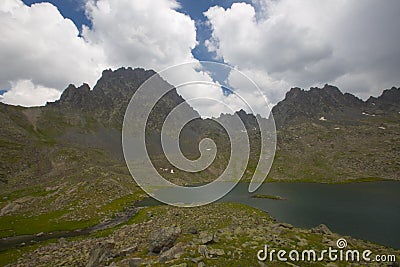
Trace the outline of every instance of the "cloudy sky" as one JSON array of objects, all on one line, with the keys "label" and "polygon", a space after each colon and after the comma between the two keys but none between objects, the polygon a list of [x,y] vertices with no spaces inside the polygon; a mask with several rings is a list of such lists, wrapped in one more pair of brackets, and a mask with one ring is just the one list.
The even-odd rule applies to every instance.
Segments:
[{"label": "cloudy sky", "polygon": [[[50,1],[28,0],[0,0],[0,91],[2,102],[27,106],[41,105],[58,98],[70,82],[79,85],[86,81],[92,88],[104,69],[125,66],[151,68],[159,71],[172,65],[202,60],[224,62],[241,71],[255,82],[272,104],[281,100],[290,88],[296,86],[307,88],[328,83],[336,85],[344,92],[350,92],[364,99],[371,95],[378,96],[383,89],[400,85],[400,34],[399,27],[400,1],[396,0],[306,0],[242,0],[183,0],[179,1],[167,0],[54,0]],[[241,88],[233,72],[217,75],[209,71],[189,74],[202,80],[214,80],[248,96],[249,104],[259,105],[249,89]],[[181,92],[184,97],[211,96],[219,101],[230,103],[237,109],[241,106],[216,86],[213,90],[205,90],[204,86]],[[204,105],[196,108],[203,114],[210,115],[224,111],[221,105]]]}]

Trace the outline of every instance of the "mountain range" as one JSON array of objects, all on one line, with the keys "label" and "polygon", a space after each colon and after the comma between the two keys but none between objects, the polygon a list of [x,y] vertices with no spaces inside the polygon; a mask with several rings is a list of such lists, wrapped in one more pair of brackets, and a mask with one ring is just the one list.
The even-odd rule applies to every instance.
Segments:
[{"label": "mountain range", "polygon": [[[357,179],[398,179],[400,142],[398,135],[400,115],[400,89],[395,87],[383,91],[381,96],[364,101],[348,93],[342,93],[336,86],[326,85],[322,88],[312,88],[308,90],[293,87],[286,95],[272,110],[277,128],[278,142],[275,161],[269,177],[273,180],[306,180],[322,182],[338,182]],[[34,180],[39,176],[47,177],[54,174],[57,156],[62,156],[64,150],[101,151],[114,161],[123,164],[121,141],[121,131],[123,118],[127,105],[137,88],[150,77],[157,74],[152,70],[121,68],[115,71],[105,70],[92,91],[86,83],[77,88],[71,84],[64,91],[59,100],[43,107],[25,108],[0,104],[0,119],[3,125],[0,137],[2,148],[0,155],[0,167],[1,181],[10,182],[20,176]],[[198,119],[183,129],[181,136],[182,149],[185,155],[192,159],[198,157],[198,141],[207,136],[213,138],[222,154],[205,174],[195,178],[194,181],[198,182],[220,173],[227,162],[227,148],[226,144],[229,140],[224,130],[216,123],[208,119]],[[185,100],[174,89],[159,102],[151,113],[148,126],[148,147],[158,168],[171,169],[162,153],[159,138],[159,131],[166,116],[173,108]],[[259,134],[255,117],[241,110],[238,114],[248,130],[253,153],[246,173],[251,174],[257,161],[257,141]],[[73,164],[81,164],[92,159],[80,159]],[[229,113],[217,119],[230,118]],[[197,113],[192,108],[188,107],[192,112]],[[63,163],[66,169],[69,164]]]}]

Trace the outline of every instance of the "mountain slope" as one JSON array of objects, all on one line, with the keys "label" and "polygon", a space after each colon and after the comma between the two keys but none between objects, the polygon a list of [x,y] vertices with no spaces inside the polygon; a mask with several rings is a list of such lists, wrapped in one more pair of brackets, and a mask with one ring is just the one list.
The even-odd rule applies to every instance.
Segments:
[{"label": "mountain slope", "polygon": [[286,98],[275,106],[272,111],[278,127],[278,144],[276,158],[270,175],[271,179],[288,180],[302,180],[328,182],[340,182],[358,179],[399,179],[400,139],[398,133],[400,129],[400,101],[398,101],[400,94],[400,89],[396,88],[385,90],[379,98],[371,98],[365,102],[349,94],[343,94],[335,87],[327,85],[323,88],[312,88],[308,92],[295,87],[286,94]]},{"label": "mountain slope", "polygon": [[[337,87],[327,85],[322,88],[312,88],[308,91],[297,88],[291,89],[286,95],[285,99],[278,103],[272,110],[277,127],[278,141],[276,161],[269,177],[273,179],[302,179],[320,181],[339,181],[362,178],[374,178],[397,179],[399,142],[397,133],[399,125],[399,89],[394,87],[385,91],[377,98],[372,97],[365,102],[348,93],[343,94]],[[115,71],[105,70],[92,91],[86,83],[77,88],[73,85],[68,86],[58,101],[39,108],[27,108],[15,107],[2,104],[0,112],[3,127],[0,138],[2,145],[0,172],[2,182],[19,175],[30,178],[23,183],[27,183],[54,171],[53,152],[74,147],[78,150],[101,150],[119,164],[124,165],[121,144],[121,132],[123,116],[129,100],[140,85],[156,72],[140,69],[122,68]],[[220,152],[220,161],[207,172],[194,180],[208,179],[207,175],[220,173],[226,165],[229,153],[229,139],[224,129],[210,120],[198,120],[191,122],[181,134],[182,148],[186,156],[193,159],[198,157],[198,141],[207,136],[214,139]],[[159,132],[165,117],[173,107],[185,101],[173,90],[156,107],[150,118],[149,126],[152,130],[148,134],[148,146],[157,167],[165,169],[172,167],[163,155],[159,137]],[[256,166],[259,145],[258,141],[259,135],[255,117],[240,110],[237,115],[244,121],[252,144],[252,154],[250,165]],[[223,115],[218,120],[229,119],[231,115]],[[197,113],[188,107],[191,112]]]}]

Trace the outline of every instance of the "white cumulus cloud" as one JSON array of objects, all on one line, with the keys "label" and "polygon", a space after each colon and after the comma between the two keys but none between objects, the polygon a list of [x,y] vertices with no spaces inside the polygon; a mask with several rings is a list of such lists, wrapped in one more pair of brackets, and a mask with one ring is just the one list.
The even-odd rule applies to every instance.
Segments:
[{"label": "white cumulus cloud", "polygon": [[154,0],[150,1],[132,0],[98,0],[96,1],[89,1],[86,6],[86,12],[93,24],[91,28],[84,27],[83,32],[83,36],[92,44],[101,46],[106,56],[106,60],[109,65],[114,67],[127,66],[138,66],[156,69],[157,71],[175,64],[194,60],[191,51],[196,45],[196,30],[194,21],[188,16],[176,11],[179,6],[177,2],[170,0]]},{"label": "white cumulus cloud", "polygon": [[55,6],[46,2],[27,6],[20,0],[1,0],[0,5],[0,54],[0,89],[8,89],[1,102],[29,105],[44,105],[46,98],[53,101],[53,95],[42,88],[60,92],[71,83],[77,84],[88,83],[93,87],[104,69],[125,66],[151,68],[158,71],[175,64],[195,60],[190,52],[196,45],[196,30],[194,22],[188,16],[176,11],[179,6],[175,0],[154,0],[150,1],[132,0],[106,0],[88,1],[85,6],[87,15],[93,24],[91,28],[84,26],[81,35],[72,21],[63,17]]},{"label": "white cumulus cloud", "polygon": [[354,93],[361,97],[380,94],[382,89],[399,84],[400,54],[400,38],[398,32],[398,15],[400,11],[400,1],[385,1],[367,0],[363,1],[351,0],[306,1],[286,0],[258,0],[256,6],[261,7],[256,10],[253,6],[245,3],[237,3],[226,9],[217,6],[209,9],[205,14],[212,29],[212,38],[206,42],[207,47],[226,62],[238,67],[260,84],[272,102],[280,101],[289,87],[298,86],[306,87],[330,83],[340,86],[343,90]]},{"label": "white cumulus cloud", "polygon": [[[380,94],[381,89],[399,85],[400,51],[398,28],[399,1],[357,0],[298,1],[294,0],[254,0],[253,5],[238,2],[226,9],[216,6],[204,13],[212,31],[212,36],[205,45],[221,59],[242,71],[264,91],[270,102],[275,103],[282,99],[286,91],[292,86],[309,87],[330,83],[338,85],[342,90],[354,93],[361,97]],[[41,105],[52,99],[71,83],[79,85],[85,82],[93,86],[103,69],[125,66],[150,68],[160,71],[167,67],[185,62],[198,62],[191,53],[196,44],[196,24],[189,16],[179,12],[179,2],[172,0],[87,0],[84,5],[86,14],[91,22],[91,27],[84,26],[81,34],[70,19],[64,18],[54,5],[45,2],[27,6],[20,0],[1,0],[0,8],[0,89],[9,89],[0,101],[26,105]],[[208,97],[216,99],[215,103],[197,101],[196,109],[204,116],[216,116],[221,112],[228,112],[226,103],[235,109],[248,108],[233,94],[225,96],[217,82],[215,87],[191,86],[177,90],[186,98]],[[225,82],[238,93],[245,97],[256,113],[264,114],[266,106],[252,86],[244,86],[235,72],[231,72]],[[203,81],[213,81],[209,72],[198,72],[194,69],[187,69],[180,75]],[[174,77],[167,77],[174,83]]]},{"label": "white cumulus cloud", "polygon": [[[94,83],[98,77],[98,73],[103,67],[102,50],[86,42],[84,38],[80,37],[78,30],[71,20],[63,18],[56,7],[49,3],[34,4],[30,7],[25,5],[19,0],[2,0],[0,4],[0,63],[0,88],[10,88],[10,95],[16,96],[21,95],[21,104],[42,105],[46,94],[52,100],[52,94],[48,94],[47,90],[37,90],[30,92],[30,88],[50,88],[61,91],[70,83],[81,83],[85,81]],[[22,80],[29,80],[30,82],[19,82]],[[13,103],[18,103],[18,99],[14,99]],[[30,102],[26,102],[27,98],[31,98]],[[21,86],[27,86],[24,90]]]},{"label": "white cumulus cloud", "polygon": [[48,102],[54,101],[60,98],[61,92],[55,89],[33,84],[31,80],[19,80],[19,81],[11,83],[13,89],[4,93],[0,98],[1,102],[8,104],[15,105],[25,106],[27,107],[31,106],[44,105]]}]

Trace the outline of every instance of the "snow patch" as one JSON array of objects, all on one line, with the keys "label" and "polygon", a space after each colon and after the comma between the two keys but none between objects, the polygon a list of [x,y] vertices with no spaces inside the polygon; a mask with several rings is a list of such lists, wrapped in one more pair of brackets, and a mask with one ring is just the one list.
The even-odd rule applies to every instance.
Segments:
[{"label": "snow patch", "polygon": [[377,115],[373,114],[369,114],[365,112],[362,112],[362,115],[370,116],[374,117]]}]

